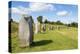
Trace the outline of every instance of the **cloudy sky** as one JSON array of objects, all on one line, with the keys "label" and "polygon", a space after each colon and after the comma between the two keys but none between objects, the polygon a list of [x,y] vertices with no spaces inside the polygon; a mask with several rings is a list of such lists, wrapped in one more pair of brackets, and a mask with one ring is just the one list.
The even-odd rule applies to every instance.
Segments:
[{"label": "cloudy sky", "polygon": [[33,18],[36,23],[37,21],[37,17],[39,16],[43,16],[43,21],[46,19],[50,21],[58,21],[58,20],[64,23],[78,22],[78,15],[77,17],[78,13],[78,6],[76,5],[60,4],[48,3],[42,3],[30,2],[26,2],[16,1],[12,1],[11,4],[9,2],[9,5],[11,5],[11,7],[9,7],[9,11],[11,8],[12,13],[11,11],[11,18],[13,18],[13,20],[17,21],[18,23],[22,15],[23,14],[32,15]]}]

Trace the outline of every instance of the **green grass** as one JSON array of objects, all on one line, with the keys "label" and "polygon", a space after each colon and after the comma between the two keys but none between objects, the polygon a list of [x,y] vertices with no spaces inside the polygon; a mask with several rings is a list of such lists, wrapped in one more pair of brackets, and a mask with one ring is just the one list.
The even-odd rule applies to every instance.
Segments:
[{"label": "green grass", "polygon": [[13,53],[18,52],[27,52],[40,51],[44,51],[57,50],[62,50],[73,49],[77,49],[78,47],[78,33],[77,28],[66,29],[56,30],[48,30],[44,33],[42,33],[34,34],[34,42],[31,47],[21,48],[19,46],[18,31],[18,24],[14,23],[12,23],[11,25],[12,27],[12,29],[11,32],[12,30],[11,37],[12,42],[11,40],[12,44],[11,48],[12,46],[12,51]]}]

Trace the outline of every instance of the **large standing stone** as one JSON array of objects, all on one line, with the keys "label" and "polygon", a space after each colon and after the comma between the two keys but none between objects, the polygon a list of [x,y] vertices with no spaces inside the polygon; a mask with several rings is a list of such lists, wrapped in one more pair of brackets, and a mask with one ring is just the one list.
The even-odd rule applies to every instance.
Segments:
[{"label": "large standing stone", "polygon": [[19,37],[20,43],[20,47],[23,47],[30,46],[30,45],[33,41],[33,28],[32,21],[30,16],[23,16],[20,21],[19,24]]}]

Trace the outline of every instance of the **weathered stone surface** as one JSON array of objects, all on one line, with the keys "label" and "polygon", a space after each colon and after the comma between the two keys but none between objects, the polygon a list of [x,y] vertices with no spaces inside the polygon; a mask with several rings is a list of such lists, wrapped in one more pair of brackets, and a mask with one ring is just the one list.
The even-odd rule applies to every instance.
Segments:
[{"label": "weathered stone surface", "polygon": [[20,43],[20,47],[23,47],[30,46],[30,45],[33,41],[33,27],[32,22],[30,16],[24,16],[20,19],[19,26],[19,37]]},{"label": "weathered stone surface", "polygon": [[42,32],[45,32],[46,30],[46,24],[42,24]]},{"label": "weathered stone surface", "polygon": [[35,23],[35,34],[39,33],[40,31],[40,23],[38,22],[39,23]]},{"label": "weathered stone surface", "polygon": [[39,33],[38,32],[38,25],[39,24],[35,23],[35,34]]}]

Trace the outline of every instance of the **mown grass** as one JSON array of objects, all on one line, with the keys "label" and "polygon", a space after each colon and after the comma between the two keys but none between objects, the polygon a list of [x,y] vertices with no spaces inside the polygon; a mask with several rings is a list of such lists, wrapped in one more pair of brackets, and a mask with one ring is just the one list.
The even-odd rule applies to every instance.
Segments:
[{"label": "mown grass", "polygon": [[12,47],[11,45],[12,51],[13,53],[18,52],[29,52],[40,51],[44,51],[57,50],[62,50],[73,49],[77,49],[78,47],[78,33],[77,28],[64,29],[58,30],[54,29],[56,30],[48,30],[44,33],[42,33],[34,34],[34,42],[31,47],[21,48],[19,46],[18,31],[18,24],[14,23],[11,24],[12,28],[11,32],[12,30],[11,37]]}]

